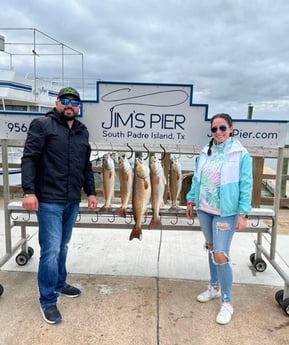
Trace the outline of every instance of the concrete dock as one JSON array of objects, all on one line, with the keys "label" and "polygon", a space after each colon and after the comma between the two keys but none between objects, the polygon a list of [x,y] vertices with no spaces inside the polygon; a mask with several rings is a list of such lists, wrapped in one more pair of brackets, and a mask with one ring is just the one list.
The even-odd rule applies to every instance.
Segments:
[{"label": "concrete dock", "polygon": [[[71,240],[67,264],[69,273],[68,282],[82,289],[82,294],[79,298],[71,299],[60,297],[58,305],[64,321],[58,325],[50,325],[44,322],[39,310],[36,276],[39,254],[37,228],[29,228],[29,244],[34,250],[34,255],[25,266],[17,266],[14,255],[0,269],[0,282],[4,288],[4,292],[0,299],[0,345],[92,344],[111,345],[205,345],[210,344],[251,345],[262,344],[287,345],[289,341],[289,319],[275,300],[275,292],[284,288],[284,282],[268,261],[266,270],[261,273],[255,271],[249,260],[249,255],[255,250],[254,241],[257,234],[245,233],[236,233],[232,246],[231,254],[234,277],[233,297],[234,313],[231,323],[224,326],[216,324],[215,318],[220,306],[220,301],[216,300],[203,304],[196,301],[196,296],[207,287],[208,274],[207,255],[203,247],[203,238],[201,232],[191,232],[161,231],[149,230],[144,232],[142,241],[128,239],[131,229],[128,225],[128,230],[92,229],[75,229]],[[278,260],[289,275],[289,209],[280,210],[278,229],[277,248]],[[0,253],[4,255],[5,242],[3,217],[1,212]],[[264,233],[264,243],[268,245],[270,240]],[[20,234],[14,233],[15,239]]]}]

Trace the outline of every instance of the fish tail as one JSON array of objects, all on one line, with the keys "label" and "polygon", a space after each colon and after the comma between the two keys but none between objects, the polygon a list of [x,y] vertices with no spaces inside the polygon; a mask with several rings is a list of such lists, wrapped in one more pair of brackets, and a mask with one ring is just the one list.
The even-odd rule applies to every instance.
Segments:
[{"label": "fish tail", "polygon": [[152,218],[149,225],[149,229],[155,228],[159,228],[161,226],[161,222],[160,218],[159,218],[156,219]]},{"label": "fish tail", "polygon": [[121,207],[119,208],[118,208],[116,212],[118,216],[126,218],[126,209],[122,207]]},{"label": "fish tail", "polygon": [[136,226],[135,224],[131,232],[129,239],[130,241],[135,238],[138,238],[140,241],[142,237],[142,232],[141,228]]},{"label": "fish tail", "polygon": [[109,212],[111,210],[111,206],[109,205],[104,204],[100,209],[99,211],[102,212]]}]

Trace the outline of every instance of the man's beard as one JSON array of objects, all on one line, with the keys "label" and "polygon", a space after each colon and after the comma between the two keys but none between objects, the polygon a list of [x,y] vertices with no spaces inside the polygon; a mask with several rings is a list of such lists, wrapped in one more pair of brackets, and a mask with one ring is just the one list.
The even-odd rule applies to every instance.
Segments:
[{"label": "man's beard", "polygon": [[65,111],[63,111],[62,113],[61,111],[61,116],[63,119],[63,120],[67,121],[71,121],[75,120],[75,119],[77,115],[74,111],[73,114],[69,115],[70,116],[66,115],[65,116]]},{"label": "man's beard", "polygon": [[76,114],[72,115],[73,116],[68,116],[63,113],[62,115],[64,120],[67,121],[72,121],[76,118]]}]

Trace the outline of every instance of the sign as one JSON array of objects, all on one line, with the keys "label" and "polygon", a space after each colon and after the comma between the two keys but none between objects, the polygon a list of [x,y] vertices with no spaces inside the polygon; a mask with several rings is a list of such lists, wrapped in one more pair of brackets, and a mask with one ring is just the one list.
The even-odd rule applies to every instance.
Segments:
[{"label": "sign", "polygon": [[97,138],[98,142],[108,141],[114,143],[129,143],[172,144],[187,145],[191,144],[194,137],[198,135],[199,130],[207,115],[208,105],[197,105],[192,104],[192,85],[186,85],[127,84],[98,82],[97,92],[97,104],[83,102],[83,115],[85,119],[89,113],[89,127],[92,131],[92,136]]},{"label": "sign", "polygon": [[[134,84],[99,81],[97,85],[97,98],[96,103],[84,102],[83,107],[83,117],[90,131],[91,138],[97,142],[103,142],[128,144],[132,143],[139,144],[148,143],[154,145],[186,146],[207,144],[211,137],[208,115],[208,104],[193,104],[193,85],[159,84]],[[246,146],[276,147],[285,145],[286,134],[288,129],[285,121],[269,121],[235,120],[234,125],[234,136],[239,139]]]},{"label": "sign", "polygon": [[[208,104],[193,104],[193,85],[179,84],[162,84],[126,83],[97,81],[96,100],[84,100],[81,108],[80,119],[89,129],[91,141],[98,144],[128,144],[133,146],[133,144],[176,147],[197,145],[201,146],[206,144],[211,139],[210,126],[210,120],[208,116]],[[235,120],[232,113],[234,123],[234,136],[246,146],[272,147],[281,147],[285,145],[288,128],[288,122],[284,121],[248,120]],[[0,112],[0,139],[25,139],[31,121],[38,114]]]}]

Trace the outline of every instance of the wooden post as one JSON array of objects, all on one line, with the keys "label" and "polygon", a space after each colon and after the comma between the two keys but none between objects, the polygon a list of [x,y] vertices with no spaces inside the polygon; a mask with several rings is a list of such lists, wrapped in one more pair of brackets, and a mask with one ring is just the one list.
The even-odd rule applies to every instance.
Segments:
[{"label": "wooden post", "polygon": [[247,117],[248,119],[252,119],[253,115],[253,105],[249,103],[248,106],[248,112]]},{"label": "wooden post", "polygon": [[[289,196],[288,194],[287,196],[287,179],[283,179],[281,183],[281,198],[288,198]],[[288,164],[289,160],[288,158],[284,158],[283,162],[282,173],[283,176],[287,176],[288,174]],[[288,148],[289,146],[289,145],[285,145],[285,148]]]},{"label": "wooden post", "polygon": [[260,207],[261,203],[262,180],[263,175],[264,163],[264,158],[262,157],[253,157],[253,186],[252,203],[252,207],[256,208]]}]

